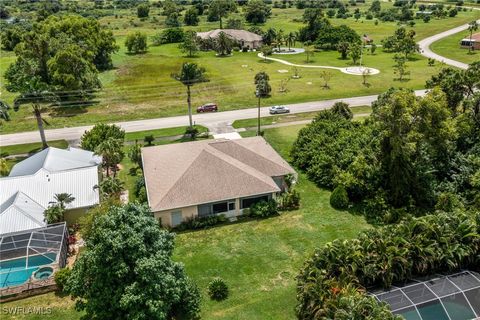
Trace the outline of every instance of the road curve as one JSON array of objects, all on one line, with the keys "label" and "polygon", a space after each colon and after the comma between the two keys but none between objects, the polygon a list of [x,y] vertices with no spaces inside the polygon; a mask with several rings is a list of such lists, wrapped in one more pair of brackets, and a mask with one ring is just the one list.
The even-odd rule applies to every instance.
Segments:
[{"label": "road curve", "polygon": [[[426,57],[431,58],[449,65],[463,69],[467,69],[468,65],[464,63],[451,59],[447,58],[435,53],[430,49],[430,45],[434,42],[449,36],[468,29],[468,23],[460,26],[446,31],[429,37],[422,40],[418,42],[420,49],[421,54]],[[480,23],[480,20],[477,21]]]},{"label": "road curve", "polygon": [[[184,126],[188,125],[188,116],[180,116],[122,122],[115,123],[123,128],[126,132],[134,132],[158,129]],[[230,123],[237,120],[253,118],[257,117],[257,108],[252,108],[221,112],[196,114],[193,117],[196,124],[208,127],[213,127],[220,123]],[[300,103],[287,105],[293,113],[309,112],[323,110],[332,107],[335,102],[343,101],[353,106],[369,105],[378,98],[377,94],[376,95],[364,96]],[[92,126],[75,127],[45,130],[46,137],[49,141],[62,139],[69,140],[78,140],[84,132],[92,128]],[[19,133],[0,135],[0,147],[10,145],[15,145],[27,143],[40,142],[39,131],[20,132]],[[261,108],[261,117],[269,116],[268,107]],[[418,90],[414,92],[419,96],[423,96],[426,90]]]}]

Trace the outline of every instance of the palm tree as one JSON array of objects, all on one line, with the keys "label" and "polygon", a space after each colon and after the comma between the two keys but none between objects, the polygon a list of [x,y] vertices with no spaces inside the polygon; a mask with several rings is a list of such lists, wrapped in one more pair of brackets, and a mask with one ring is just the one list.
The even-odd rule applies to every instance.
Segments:
[{"label": "palm tree", "polygon": [[49,147],[48,146],[45,135],[44,130],[43,123],[49,124],[42,117],[42,113],[48,105],[49,107],[57,100],[56,95],[51,92],[45,87],[41,85],[38,82],[29,84],[28,88],[21,93],[14,101],[14,110],[18,111],[20,106],[28,104],[32,105],[33,112],[36,119],[42,143],[43,150]]},{"label": "palm tree", "polygon": [[469,52],[471,52],[473,48],[472,42],[472,38],[473,32],[478,30],[478,26],[479,26],[478,22],[475,20],[471,22],[470,21],[468,28],[469,33],[470,31],[470,41]]},{"label": "palm tree", "polygon": [[187,62],[182,64],[180,72],[176,74],[172,74],[172,78],[180,82],[187,87],[187,101],[188,105],[189,125],[190,129],[193,129],[192,111],[191,102],[191,88],[194,84],[208,81],[205,75],[205,69],[199,66],[195,63],[191,63]]},{"label": "palm tree", "polygon": [[95,150],[95,154],[102,156],[102,166],[106,169],[107,176],[110,176],[110,167],[114,174],[115,178],[117,170],[117,165],[121,162],[124,156],[123,147],[123,141],[119,139],[111,138],[111,137],[99,143]]},{"label": "palm tree", "polygon": [[281,46],[283,42],[285,37],[284,36],[284,32],[281,28],[276,34],[275,39],[276,45],[279,51],[281,50]]},{"label": "palm tree", "polygon": [[295,32],[290,32],[288,35],[286,40],[287,40],[288,49],[289,51],[291,50],[291,46],[293,46],[294,45],[296,40],[296,36]]},{"label": "palm tree", "polygon": [[58,193],[60,194],[55,194],[54,198],[57,203],[61,208],[65,209],[68,204],[72,203],[75,199],[71,194],[67,193]]},{"label": "palm tree", "polygon": [[269,83],[269,77],[267,73],[265,72],[260,72],[255,75],[254,82],[256,86],[256,89],[255,94],[258,99],[258,113],[257,132],[257,136],[261,136],[260,123],[260,112],[261,98],[265,98],[269,97],[271,91],[271,87]]},{"label": "palm tree", "polygon": [[233,42],[231,38],[223,32],[220,32],[216,40],[215,41],[215,49],[217,52],[219,56],[224,56],[230,54],[232,50],[233,46]]},{"label": "palm tree", "polygon": [[306,63],[309,63],[310,61],[310,56],[313,56],[314,54],[314,46],[308,45],[306,47],[305,45],[304,51],[305,49],[306,59]]}]

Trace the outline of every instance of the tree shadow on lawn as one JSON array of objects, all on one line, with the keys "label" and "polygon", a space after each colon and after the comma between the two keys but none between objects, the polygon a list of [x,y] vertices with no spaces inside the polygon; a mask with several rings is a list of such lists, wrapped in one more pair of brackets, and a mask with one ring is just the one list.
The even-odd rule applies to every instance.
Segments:
[{"label": "tree shadow on lawn", "polygon": [[88,107],[100,104],[100,100],[92,99],[88,99],[84,101],[64,101],[58,104],[54,105],[49,114],[50,116],[55,117],[72,117],[81,114],[88,113]]},{"label": "tree shadow on lawn", "polygon": [[257,60],[258,63],[269,64],[271,64],[277,61],[267,60],[266,60],[262,58],[262,59]]}]

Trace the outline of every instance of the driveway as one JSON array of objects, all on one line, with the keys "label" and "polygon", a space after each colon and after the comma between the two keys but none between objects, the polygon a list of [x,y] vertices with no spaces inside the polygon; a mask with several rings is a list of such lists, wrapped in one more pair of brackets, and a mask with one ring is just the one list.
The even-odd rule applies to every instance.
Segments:
[{"label": "driveway", "polygon": [[[464,63],[451,59],[447,58],[435,53],[430,49],[430,45],[435,42],[449,36],[468,29],[468,23],[463,25],[443,32],[424,39],[418,42],[420,49],[421,54],[426,57],[431,58],[449,65],[463,69],[467,69],[468,65]],[[480,23],[480,20],[477,21]],[[475,9],[479,10],[478,8]]]}]

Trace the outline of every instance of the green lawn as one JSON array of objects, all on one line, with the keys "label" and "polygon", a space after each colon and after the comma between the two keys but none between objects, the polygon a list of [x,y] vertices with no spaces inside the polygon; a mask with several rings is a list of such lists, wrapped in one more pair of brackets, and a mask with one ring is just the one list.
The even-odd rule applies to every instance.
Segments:
[{"label": "green lawn", "polygon": [[[27,144],[14,145],[8,146],[4,146],[0,147],[0,154],[2,157],[10,155],[25,154],[33,154],[41,151],[42,147],[42,143],[29,143]],[[48,141],[48,146],[64,149],[68,148],[68,142],[65,140],[55,140],[53,141]]]},{"label": "green lawn", "polygon": [[[154,9],[152,17],[143,22],[132,16],[132,10],[123,10],[118,12],[118,20],[111,16],[100,18],[101,23],[112,29],[120,46],[119,52],[113,55],[115,69],[101,73],[102,89],[98,95],[98,104],[87,107],[58,110],[53,109],[44,113],[45,118],[50,124],[47,128],[85,125],[100,122],[124,121],[138,119],[177,115],[186,113],[185,88],[179,83],[170,78],[170,74],[177,71],[183,61],[194,61],[206,68],[210,82],[193,86],[193,104],[196,106],[210,101],[217,102],[221,111],[251,107],[255,105],[253,78],[258,71],[266,71],[271,76],[272,96],[265,104],[282,104],[380,93],[392,86],[402,86],[410,88],[423,88],[425,81],[438,70],[427,66],[426,58],[417,56],[408,63],[411,74],[410,81],[400,82],[394,80],[392,54],[383,53],[379,47],[376,55],[364,55],[364,64],[380,69],[381,73],[375,76],[370,76],[368,87],[363,85],[361,77],[348,75],[335,71],[331,84],[332,90],[320,90],[322,82],[319,76],[320,70],[304,69],[300,70],[302,78],[288,82],[288,93],[282,93],[278,91],[281,81],[291,75],[290,67],[277,63],[264,63],[253,53],[236,53],[231,57],[217,58],[213,52],[203,52],[194,58],[183,57],[176,44],[148,48],[148,53],[141,55],[128,55],[123,44],[126,33],[139,30],[152,35],[163,29],[163,17]],[[460,12],[457,17],[440,20],[433,20],[429,23],[417,22],[414,28],[418,41],[422,38],[470,21],[480,16],[480,12]],[[377,42],[389,35],[399,26],[393,22],[374,24],[374,20],[361,20],[357,22],[352,18],[348,19],[332,19],[333,24],[346,24],[351,26],[360,34],[366,33]],[[302,10],[290,9],[273,9],[271,18],[262,28],[274,27],[288,32],[297,30],[302,25],[300,21]],[[26,106],[15,112],[11,112],[12,121],[4,123],[0,129],[1,133],[8,133],[37,129],[30,107]],[[343,66],[351,65],[349,60],[340,60],[337,51],[317,53],[313,59],[315,64]],[[15,58],[13,53],[2,52],[0,60],[0,78],[7,67]],[[207,23],[203,16],[200,25],[192,29],[203,31],[217,27],[218,23]],[[2,99],[11,103],[15,95],[2,89]],[[285,59],[304,61],[304,54]],[[287,69],[290,73],[278,73],[282,69]],[[364,11],[368,4],[358,6]],[[382,3],[383,7],[391,6],[391,3]],[[130,23],[129,19],[133,19],[135,26]],[[154,15],[158,22],[153,20]]]},{"label": "green lawn", "polygon": [[[284,213],[280,216],[262,220],[256,220],[221,226],[201,231],[182,233],[177,236],[175,255],[175,259],[184,263],[188,274],[196,281],[203,294],[202,319],[294,319],[295,293],[295,277],[306,257],[317,247],[336,238],[352,238],[360,231],[370,227],[361,216],[354,216],[348,213],[335,210],[329,206],[329,192],[319,189],[301,173],[297,187],[302,196],[301,209],[296,211]],[[73,302],[68,298],[60,298],[51,293],[14,302],[3,304],[2,307],[52,306],[52,315],[42,315],[41,319],[77,319],[81,316],[73,309]],[[292,144],[302,126],[290,126],[265,131],[265,138],[287,159]],[[231,297],[222,302],[213,302],[206,297],[206,288],[209,281],[215,276],[221,276],[228,282]],[[2,316],[2,319],[26,319],[21,316],[15,317]],[[40,319],[39,315],[27,319]]]},{"label": "green lawn", "polygon": [[[279,123],[284,123],[305,120],[313,119],[319,112],[305,112],[303,113],[283,114],[264,117],[261,117],[260,120],[261,125],[269,125]],[[232,123],[233,128],[244,128],[255,127],[257,124],[257,118],[247,119],[237,120]],[[358,107],[352,107],[351,109],[354,115],[367,114],[371,112],[371,106],[360,106]]]},{"label": "green lawn", "polygon": [[433,43],[431,46],[432,51],[445,57],[459,61],[469,64],[476,61],[480,61],[480,54],[479,50],[469,53],[469,49],[461,48],[460,43],[461,39],[465,38],[469,38],[469,31],[462,31],[462,32],[455,34]]},{"label": "green lawn", "polygon": [[[161,129],[143,131],[126,133],[125,136],[125,141],[133,141],[138,140],[139,143],[143,143],[144,137],[148,135],[152,135],[156,138],[162,138],[183,135],[188,126],[183,127],[177,127]],[[198,129],[199,133],[203,133],[208,131],[207,127],[197,125],[196,128]]]}]

